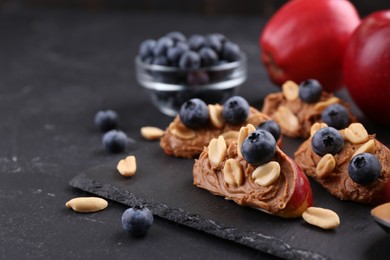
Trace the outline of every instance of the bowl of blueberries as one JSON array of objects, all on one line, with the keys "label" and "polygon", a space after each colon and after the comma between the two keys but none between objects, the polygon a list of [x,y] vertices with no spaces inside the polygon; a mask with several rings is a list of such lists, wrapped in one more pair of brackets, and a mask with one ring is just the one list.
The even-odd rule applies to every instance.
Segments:
[{"label": "bowl of blueberries", "polygon": [[203,100],[209,104],[221,103],[230,97],[237,94],[240,87],[247,77],[247,70],[246,57],[237,44],[231,41],[222,34],[216,33],[205,35],[194,34],[188,37],[179,32],[171,32],[156,40],[152,39],[147,39],[140,44],[138,56],[135,59],[137,79],[140,85],[146,89],[150,96],[152,103],[163,113],[170,116],[175,116],[183,103],[192,98],[198,98]]}]

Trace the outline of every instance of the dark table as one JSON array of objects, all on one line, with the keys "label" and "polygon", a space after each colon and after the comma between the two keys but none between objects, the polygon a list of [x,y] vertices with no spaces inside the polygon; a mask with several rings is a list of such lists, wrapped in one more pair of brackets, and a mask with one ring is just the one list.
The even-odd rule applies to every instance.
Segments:
[{"label": "dark table", "polygon": [[[141,145],[144,141],[139,134],[140,127],[150,124],[164,129],[172,120],[150,105],[147,95],[136,82],[133,60],[138,50],[139,43],[146,38],[157,38],[170,31],[177,30],[186,34],[220,32],[239,44],[248,56],[248,80],[239,92],[253,105],[260,108],[263,97],[267,94],[278,90],[268,79],[259,59],[258,38],[265,21],[259,17],[205,17],[191,14],[111,12],[97,13],[78,11],[66,11],[19,9],[6,9],[0,12],[0,233],[0,259],[22,259],[29,258],[52,259],[58,258],[79,259],[85,258],[108,259],[231,259],[276,258],[252,249],[158,218],[146,237],[139,239],[131,238],[121,229],[120,218],[126,206],[110,201],[107,209],[98,213],[82,214],[71,211],[64,206],[65,202],[74,197],[91,195],[69,186],[69,180],[84,171],[99,164],[121,159],[124,154],[109,154],[101,146],[102,133],[94,129],[93,118],[97,111],[110,108],[117,111],[120,116],[120,128]],[[378,132],[377,138],[389,146],[390,138],[386,130],[367,120],[360,113],[359,118],[366,123],[369,132]]]}]

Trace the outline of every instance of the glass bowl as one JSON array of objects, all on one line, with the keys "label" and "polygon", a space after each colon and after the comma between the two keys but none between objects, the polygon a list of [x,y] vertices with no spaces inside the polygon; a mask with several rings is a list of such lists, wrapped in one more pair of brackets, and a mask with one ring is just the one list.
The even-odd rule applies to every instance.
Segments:
[{"label": "glass bowl", "polygon": [[157,65],[153,65],[145,63],[137,56],[135,60],[136,68],[136,76],[139,84],[147,90],[150,96],[152,103],[163,113],[169,116],[175,116],[183,103],[192,98],[200,98],[208,104],[222,103],[231,96],[236,95],[241,85],[247,78],[247,67],[245,54],[241,52],[241,58],[237,61],[206,68],[202,68],[195,70],[185,70],[173,67]]}]

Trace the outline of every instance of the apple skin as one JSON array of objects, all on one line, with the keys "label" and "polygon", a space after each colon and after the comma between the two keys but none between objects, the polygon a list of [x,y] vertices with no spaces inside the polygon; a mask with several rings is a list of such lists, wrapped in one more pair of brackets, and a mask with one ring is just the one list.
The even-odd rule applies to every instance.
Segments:
[{"label": "apple skin", "polygon": [[360,22],[360,18],[355,8],[349,1],[343,0],[293,0],[288,2],[277,11],[267,23],[260,36],[261,58],[272,81],[279,86],[289,79],[299,83],[307,79],[312,78],[319,80],[325,90],[331,92],[342,87],[342,69],[344,53],[348,42],[351,35]]},{"label": "apple skin", "polygon": [[390,10],[374,12],[364,19],[356,30],[352,35],[346,50],[343,69],[344,82],[352,98],[358,106],[367,117],[385,125],[390,126],[390,108],[389,104],[390,98]]}]

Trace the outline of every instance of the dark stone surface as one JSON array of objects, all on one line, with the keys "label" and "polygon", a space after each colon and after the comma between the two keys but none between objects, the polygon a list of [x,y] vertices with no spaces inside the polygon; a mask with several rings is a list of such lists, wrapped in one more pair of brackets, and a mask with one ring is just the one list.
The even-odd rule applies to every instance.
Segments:
[{"label": "dark stone surface", "polygon": [[[248,81],[239,92],[253,105],[259,107],[264,96],[276,90],[268,80],[265,72],[259,61],[258,36],[265,21],[257,17],[205,17],[196,15],[165,13],[139,13],[117,12],[97,13],[78,11],[28,10],[8,7],[0,11],[0,193],[0,259],[92,259],[232,259],[275,258],[256,250],[156,217],[155,222],[147,236],[141,239],[134,239],[123,232],[120,222],[121,215],[127,206],[111,201],[108,208],[101,212],[90,214],[78,214],[64,207],[65,202],[74,197],[91,195],[69,185],[69,180],[93,167],[119,160],[124,154],[112,155],[103,150],[101,143],[102,134],[93,127],[93,119],[96,112],[102,109],[113,109],[120,114],[120,128],[138,142],[127,153],[137,152],[145,143],[139,135],[139,128],[148,124],[165,128],[172,119],[162,115],[149,104],[148,96],[136,82],[133,61],[141,41],[146,38],[156,38],[172,30],[178,30],[187,34],[198,33],[221,32],[239,44],[248,55],[249,67]],[[362,234],[355,249],[362,252],[361,258],[366,258],[388,249],[389,237],[366,216],[366,223],[361,223],[356,229],[369,233],[371,240],[367,242]],[[367,123],[368,132],[377,132],[378,139],[389,146],[390,138],[388,131],[360,116]],[[325,246],[332,238],[331,233],[318,243]],[[344,222],[353,221],[354,216],[350,215]],[[295,147],[284,147],[290,153]],[[344,250],[340,247],[332,250]],[[307,228],[312,232],[320,232]]]}]

